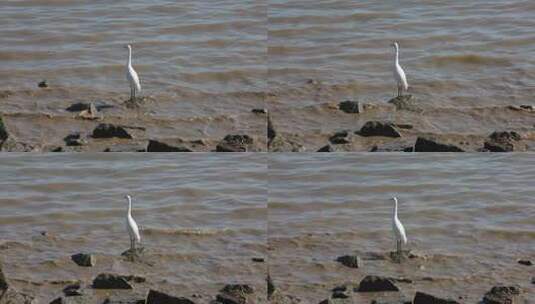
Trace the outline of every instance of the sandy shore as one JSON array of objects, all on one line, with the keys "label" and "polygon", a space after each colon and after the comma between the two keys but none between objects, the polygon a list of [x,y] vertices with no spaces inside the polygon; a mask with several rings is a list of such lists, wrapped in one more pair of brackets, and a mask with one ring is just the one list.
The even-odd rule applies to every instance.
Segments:
[{"label": "sandy shore", "polygon": [[[474,107],[437,107],[415,96],[408,95],[382,102],[360,102],[356,100],[344,100],[323,102],[303,107],[288,107],[281,103],[278,96],[275,92],[271,97],[272,110],[270,116],[272,129],[268,144],[270,152],[350,152],[400,152],[490,152],[535,151],[535,109],[533,105],[488,106]],[[322,90],[321,85],[317,84],[318,90]],[[322,88],[328,91],[334,88]]]},{"label": "sandy shore", "polygon": [[[168,96],[146,96],[136,103],[130,103],[124,98],[105,93],[84,92],[80,90],[73,92],[67,88],[57,87],[50,87],[41,90],[0,91],[0,117],[4,134],[0,134],[0,150],[15,152],[30,151],[49,152],[53,151],[82,152],[100,152],[104,151],[119,152],[207,152],[211,151],[252,152],[266,151],[266,113],[264,109],[262,96],[252,93],[232,94],[222,97],[211,94],[185,93],[184,99],[196,99],[201,109],[187,109],[188,113],[181,113],[179,102]],[[241,110],[238,114],[227,109],[220,109],[221,98],[231,100],[235,104],[242,104]],[[94,95],[90,98],[80,97],[85,93]],[[100,125],[104,132],[95,132]]]},{"label": "sandy shore", "polygon": [[[35,264],[32,260],[32,256],[38,255],[45,243],[61,241],[48,233],[34,238],[36,244],[11,241],[0,241],[0,253],[5,257],[0,265],[0,303],[22,304],[33,303],[212,303],[217,300],[223,303],[267,303],[265,282],[266,268],[264,257],[252,257],[246,261],[240,262],[241,272],[221,264],[219,270],[228,272],[228,283],[211,280],[202,283],[197,279],[182,282],[164,279],[158,275],[172,271],[181,272],[181,267],[176,266],[176,261],[180,259],[182,264],[194,263],[190,258],[170,253],[165,255],[146,248],[134,258],[130,255],[107,255],[78,253],[83,257],[77,259],[67,253],[62,257]],[[232,277],[249,272],[258,274],[258,280],[249,280],[245,282],[236,282]],[[25,256],[28,261],[27,265],[8,263],[12,255]],[[168,302],[155,301],[153,296],[161,293],[167,295]],[[186,275],[177,273],[177,278]],[[172,302],[179,298],[181,302]],[[190,266],[184,266],[190,270]]]}]

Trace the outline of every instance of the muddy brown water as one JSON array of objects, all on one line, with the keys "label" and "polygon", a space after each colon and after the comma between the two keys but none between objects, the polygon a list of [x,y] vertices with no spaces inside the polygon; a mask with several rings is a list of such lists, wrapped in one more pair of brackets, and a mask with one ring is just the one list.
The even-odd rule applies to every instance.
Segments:
[{"label": "muddy brown water", "polygon": [[[19,290],[35,296],[42,303],[48,303],[61,294],[61,290],[69,283],[80,280],[86,294],[94,292],[88,287],[97,273],[106,272],[146,277],[146,283],[135,284],[134,292],[107,291],[94,293],[101,300],[110,293],[112,300],[143,298],[149,287],[192,299],[199,303],[209,303],[225,284],[248,284],[254,287],[257,302],[266,302],[266,262],[252,262],[252,258],[266,258],[267,163],[265,154],[238,154],[219,157],[214,154],[183,154],[179,157],[171,155],[145,156],[129,154],[79,154],[47,155],[11,154],[0,157],[0,254],[5,275],[13,286]],[[133,197],[133,215],[141,229],[142,243],[145,249],[141,262],[128,262],[119,255],[130,246],[124,220],[127,204],[124,198],[125,193]],[[71,255],[80,252],[96,254],[96,267],[79,267],[70,260]]]},{"label": "muddy brown water", "polygon": [[[268,42],[269,92],[268,99],[274,124],[284,136],[296,135],[295,142],[302,146],[302,151],[315,151],[328,143],[328,136],[341,129],[358,130],[368,120],[385,120],[414,125],[414,129],[405,136],[413,144],[415,134],[444,134],[449,137],[462,136],[486,137],[494,131],[513,130],[533,132],[535,123],[535,112],[518,112],[506,110],[507,106],[534,105],[535,85],[535,66],[533,36],[535,4],[531,1],[471,1],[465,2],[439,1],[316,1],[313,5],[308,1],[269,0],[268,15]],[[396,88],[391,71],[394,52],[390,44],[397,39],[400,45],[400,59],[408,78],[409,92],[418,106],[425,108],[424,112],[396,111],[386,103],[394,96]],[[379,110],[369,111],[359,115],[342,113],[335,106],[343,100],[354,100],[379,106]],[[363,138],[357,138],[355,144],[345,150],[358,151],[369,151],[374,144]],[[532,136],[529,149],[534,150]]]},{"label": "muddy brown water", "polygon": [[[446,154],[409,156],[401,154],[329,154],[300,153],[272,155],[270,161],[268,216],[268,249],[270,273],[276,287],[282,295],[290,295],[299,298],[306,303],[318,303],[331,295],[332,288],[342,285],[356,286],[367,275],[378,275],[401,279],[411,279],[412,283],[395,282],[401,293],[352,293],[348,303],[369,303],[373,300],[411,300],[417,290],[443,297],[450,297],[464,303],[478,303],[486,292],[496,284],[519,285],[524,291],[525,300],[533,299],[535,289],[532,283],[533,267],[517,264],[518,259],[535,260],[535,210],[533,181],[535,177],[533,157],[527,154],[497,155],[458,155]],[[388,259],[375,261],[374,256],[386,256],[395,248],[391,228],[392,202],[388,199],[395,195],[399,200],[399,217],[405,227],[408,238],[408,248],[422,257],[399,264]],[[345,267],[335,261],[338,256],[356,254],[362,256],[362,266],[357,269]]]},{"label": "muddy brown water", "polygon": [[[0,111],[12,136],[35,150],[49,150],[51,146],[64,145],[63,138],[73,132],[90,133],[97,123],[75,119],[75,113],[65,112],[66,108],[76,102],[103,104],[113,106],[102,111],[104,122],[124,124],[146,127],[148,131],[136,136],[139,141],[158,138],[180,138],[184,140],[203,139],[216,142],[228,134],[249,134],[257,143],[255,150],[265,150],[265,116],[250,113],[253,108],[265,108],[264,95],[267,71],[266,64],[266,1],[246,1],[179,1],[119,1],[112,3],[95,3],[91,1],[1,1],[0,6]],[[126,109],[124,102],[129,96],[129,88],[125,75],[127,52],[123,46],[128,43],[133,45],[133,64],[141,78],[142,96],[148,97],[138,110]],[[111,140],[104,143],[90,143],[83,150],[101,151],[107,147],[122,144]],[[45,78],[48,84],[48,89],[39,89],[36,84]],[[198,150],[211,150],[215,145],[210,142],[209,147]]]}]

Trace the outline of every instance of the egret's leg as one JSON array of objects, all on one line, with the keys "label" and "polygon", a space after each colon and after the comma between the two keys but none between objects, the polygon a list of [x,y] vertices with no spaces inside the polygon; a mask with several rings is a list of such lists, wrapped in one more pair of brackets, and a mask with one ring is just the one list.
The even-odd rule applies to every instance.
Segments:
[{"label": "egret's leg", "polygon": [[398,91],[397,96],[400,97],[402,93],[402,89],[400,85],[398,83]]},{"label": "egret's leg", "polygon": [[135,103],[136,99],[136,89],[134,86],[133,91],[133,100]]},{"label": "egret's leg", "polygon": [[133,88],[131,85],[130,96],[130,101],[133,101]]},{"label": "egret's leg", "polygon": [[397,258],[400,263],[401,261],[401,240],[397,240]]},{"label": "egret's leg", "polygon": [[134,239],[132,238],[130,238],[130,250],[132,251],[134,247]]}]

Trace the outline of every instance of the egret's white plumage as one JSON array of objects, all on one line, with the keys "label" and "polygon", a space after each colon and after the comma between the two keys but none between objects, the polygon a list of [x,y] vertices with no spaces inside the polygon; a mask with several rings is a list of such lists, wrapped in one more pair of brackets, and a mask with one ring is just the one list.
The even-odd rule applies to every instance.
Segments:
[{"label": "egret's white plumage", "polygon": [[402,249],[402,244],[406,244],[407,243],[407,239],[404,227],[398,217],[398,201],[396,197],[391,198],[394,202],[394,206],[392,216],[392,227],[394,235],[396,240],[398,257],[401,257]]},{"label": "egret's white plumage", "polygon": [[126,47],[128,50],[128,56],[127,63],[126,76],[128,81],[129,81],[131,92],[130,100],[135,102],[135,97],[137,92],[138,94],[141,90],[140,81],[137,73],[132,66],[132,49],[131,45],[127,45]]},{"label": "egret's white plumage", "polygon": [[395,79],[397,83],[398,91],[398,96],[402,96],[401,95],[404,89],[406,92],[408,89],[408,84],[404,70],[402,68],[399,63],[399,45],[396,41],[391,45],[394,47],[395,51],[395,56],[393,70],[393,74]]},{"label": "egret's white plumage", "polygon": [[141,240],[138,226],[132,216],[132,204],[130,195],[126,195],[125,198],[126,198],[128,202],[128,206],[126,220],[126,224],[127,230],[129,234],[131,243],[131,249],[135,249],[135,243],[138,242],[138,244]]}]

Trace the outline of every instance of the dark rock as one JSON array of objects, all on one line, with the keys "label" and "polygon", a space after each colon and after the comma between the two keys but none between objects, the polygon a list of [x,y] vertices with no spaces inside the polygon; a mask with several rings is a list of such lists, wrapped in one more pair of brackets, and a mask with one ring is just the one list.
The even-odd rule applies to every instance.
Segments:
[{"label": "dark rock", "polygon": [[361,281],[358,288],[357,292],[369,292],[392,291],[399,291],[399,287],[395,286],[391,279],[383,277],[378,276],[368,275]]},{"label": "dark rock", "polygon": [[329,144],[317,150],[317,152],[333,152],[335,151],[333,147]]},{"label": "dark rock", "polygon": [[427,137],[418,137],[415,144],[415,151],[418,152],[465,152],[460,148],[451,144],[440,143],[435,139]]},{"label": "dark rock", "polygon": [[38,83],[38,87],[41,88],[47,88],[48,86],[47,82],[45,81],[47,80],[42,80],[42,81]]},{"label": "dark rock", "polygon": [[229,284],[224,287],[221,291],[221,293],[217,295],[216,300],[224,304],[242,304],[249,303],[248,299],[248,295],[252,295],[254,293],[254,289],[250,286],[245,284]]},{"label": "dark rock", "polygon": [[112,137],[123,138],[132,139],[132,136],[121,126],[119,126],[111,124],[99,124],[93,131],[92,137],[97,138],[114,138]]},{"label": "dark rock", "polygon": [[521,137],[517,132],[511,131],[507,131],[503,132],[493,132],[489,137],[490,140],[484,143],[484,149],[493,152],[511,152],[515,150],[515,142],[520,141]]},{"label": "dark rock", "polygon": [[74,103],[65,109],[66,111],[73,112],[80,112],[84,110],[89,110],[90,106],[88,103]]},{"label": "dark rock", "polygon": [[66,286],[63,290],[63,292],[67,297],[72,296],[78,296],[82,295],[81,291],[79,290],[81,286],[80,287],[80,283],[77,283]]},{"label": "dark rock", "polygon": [[253,144],[253,139],[247,135],[227,135],[216,147],[216,152],[247,152],[249,145]]},{"label": "dark rock", "polygon": [[267,289],[268,299],[270,299],[275,291],[275,287],[273,282],[269,274],[268,274],[266,279],[267,283]]},{"label": "dark rock", "polygon": [[81,146],[87,143],[86,142],[83,138],[82,139],[80,133],[72,133],[74,134],[70,134],[65,137],[64,140],[67,146]]},{"label": "dark rock", "polygon": [[145,303],[148,304],[195,304],[194,302],[188,299],[183,297],[179,297],[171,296],[162,292],[157,291],[151,289],[148,294]]},{"label": "dark rock", "polygon": [[59,297],[55,299],[48,304],[65,304],[65,299],[63,297]]},{"label": "dark rock", "polygon": [[157,141],[155,140],[149,140],[149,142],[146,151],[149,152],[193,152],[192,150],[186,147],[180,146],[172,146],[166,143]]},{"label": "dark rock", "polygon": [[103,104],[98,104],[96,105],[92,103],[83,103],[79,102],[81,103],[75,103],[66,108],[65,110],[71,112],[77,112],[88,111],[94,114],[95,114],[103,109],[109,108],[113,108],[114,106],[113,105]]},{"label": "dark rock", "polygon": [[8,289],[9,287],[8,283],[6,279],[2,269],[2,265],[0,263],[0,291],[4,291]]},{"label": "dark rock", "polygon": [[331,296],[332,299],[345,299],[350,297],[351,296],[347,294],[348,290],[346,286],[340,286],[333,288],[332,291],[333,292]]},{"label": "dark rock", "polygon": [[459,304],[459,302],[449,299],[445,299],[439,298],[429,294],[421,292],[416,292],[413,302],[413,304]]},{"label": "dark rock", "polygon": [[363,112],[362,105],[357,101],[352,101],[348,100],[346,101],[340,102],[338,106],[340,110],[346,113],[361,113]]},{"label": "dark rock", "polygon": [[533,265],[533,263],[529,260],[519,260],[518,263],[522,265],[529,266]]},{"label": "dark rock", "polygon": [[243,296],[227,294],[223,293],[224,294],[219,294],[216,296],[216,300],[221,303],[224,304],[244,304],[248,303],[247,300],[247,298]]},{"label": "dark rock", "polygon": [[271,142],[275,137],[277,135],[272,122],[271,117],[268,113],[267,122],[267,127],[268,145],[272,144],[271,143]]},{"label": "dark rock", "polygon": [[94,289],[132,289],[133,287],[129,284],[124,276],[117,275],[108,273],[100,273],[94,280],[92,285]]},{"label": "dark rock", "polygon": [[514,145],[510,143],[500,143],[493,141],[486,141],[484,144],[483,150],[481,151],[490,152],[510,152],[514,151]]},{"label": "dark rock", "polygon": [[80,253],[79,253],[71,256],[71,258],[77,265],[86,267],[90,267],[95,266],[96,262],[96,257],[90,254]]},{"label": "dark rock", "polygon": [[342,264],[347,267],[354,268],[359,268],[361,265],[361,260],[359,256],[348,255],[344,255],[337,258],[337,262],[341,263]]},{"label": "dark rock", "polygon": [[4,141],[8,138],[8,134],[5,126],[3,122],[2,117],[0,117],[0,143]]},{"label": "dark rock", "polygon": [[333,301],[329,299],[326,299],[320,302],[318,303],[321,304],[333,304]]},{"label": "dark rock", "polygon": [[254,292],[254,288],[246,284],[229,284],[225,286],[224,287],[221,291],[223,292],[230,293],[249,294],[253,294]]},{"label": "dark rock", "polygon": [[254,257],[252,259],[253,262],[265,262],[264,258]]},{"label": "dark rock", "polygon": [[364,124],[364,126],[356,133],[362,136],[377,136],[392,137],[396,138],[401,137],[401,135],[394,125],[389,122],[385,122],[385,123],[377,121],[369,121]]},{"label": "dark rock", "polygon": [[346,288],[348,287],[343,285],[342,286],[338,286],[332,289],[332,292],[345,292],[349,289]]},{"label": "dark rock", "polygon": [[512,131],[507,131],[503,132],[493,132],[489,137],[490,139],[498,141],[509,141],[513,140],[516,141],[521,140],[521,136],[516,132]]},{"label": "dark rock", "polygon": [[268,113],[267,109],[255,108],[256,109],[252,109],[252,113],[259,114],[266,114]]},{"label": "dark rock", "polygon": [[484,295],[483,300],[483,304],[508,304],[515,303],[514,298],[521,293],[521,289],[516,286],[495,286],[488,292]]},{"label": "dark rock", "polygon": [[330,296],[334,299],[344,299],[349,298],[349,294],[348,296],[345,292],[337,291],[338,292],[333,292],[332,296]]},{"label": "dark rock", "polygon": [[349,132],[345,130],[343,131],[341,131],[337,132],[329,138],[329,141],[333,144],[345,144],[350,143],[350,141],[348,137],[349,136]]}]

